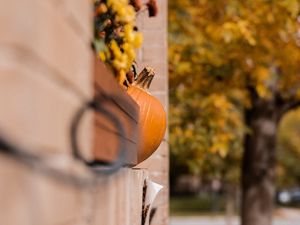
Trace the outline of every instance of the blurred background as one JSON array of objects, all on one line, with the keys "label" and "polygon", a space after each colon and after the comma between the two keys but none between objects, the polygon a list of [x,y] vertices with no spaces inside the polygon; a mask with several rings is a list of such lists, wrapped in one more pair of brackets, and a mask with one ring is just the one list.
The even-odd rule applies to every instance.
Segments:
[{"label": "blurred background", "polygon": [[272,224],[272,214],[275,224],[300,224],[300,118],[299,99],[300,63],[300,18],[299,14],[300,2],[296,0],[275,1],[269,0],[240,1],[232,0],[222,1],[190,0],[186,1],[174,0],[169,2],[169,42],[170,152],[170,211],[173,225],[204,224],[237,224],[262,225]]},{"label": "blurred background", "polygon": [[[239,181],[240,181],[240,167],[241,163],[242,149],[238,151],[231,152],[224,158],[212,155],[198,168],[201,172],[194,173],[188,169],[188,160],[171,151],[170,182],[170,214],[175,220],[174,224],[188,224],[189,218],[200,217],[200,220],[194,223],[190,222],[192,224],[199,224],[200,221],[204,224],[207,220],[211,224],[214,220],[216,224],[232,224],[235,220],[235,225],[240,211],[240,203],[241,193]],[[282,220],[282,224],[287,224],[288,219],[293,221],[289,224],[298,224],[300,213],[300,166],[299,162],[300,150],[300,110],[298,109],[287,114],[280,123],[279,132],[277,141],[278,163],[276,170],[277,174],[276,185],[276,196],[274,199],[275,209],[275,213],[277,220]],[[223,219],[219,218],[227,218],[227,222]]]}]

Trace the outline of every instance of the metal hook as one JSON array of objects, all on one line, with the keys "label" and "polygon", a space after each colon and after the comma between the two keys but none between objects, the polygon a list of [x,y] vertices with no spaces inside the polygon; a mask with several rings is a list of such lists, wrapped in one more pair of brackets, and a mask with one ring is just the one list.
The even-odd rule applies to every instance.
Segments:
[{"label": "metal hook", "polygon": [[83,117],[84,113],[88,110],[93,109],[98,113],[102,114],[112,122],[117,129],[120,134],[120,137],[125,137],[125,131],[119,119],[102,106],[98,101],[90,101],[83,105],[77,112],[73,118],[71,125],[70,136],[71,140],[72,152],[74,157],[86,163],[92,169],[94,173],[99,174],[104,174],[109,175],[114,173],[124,166],[124,164],[126,157],[126,142],[124,138],[120,138],[119,146],[119,152],[118,159],[114,162],[108,165],[104,165],[100,162],[96,160],[91,162],[86,161],[82,156],[78,144],[78,130],[80,122]]}]

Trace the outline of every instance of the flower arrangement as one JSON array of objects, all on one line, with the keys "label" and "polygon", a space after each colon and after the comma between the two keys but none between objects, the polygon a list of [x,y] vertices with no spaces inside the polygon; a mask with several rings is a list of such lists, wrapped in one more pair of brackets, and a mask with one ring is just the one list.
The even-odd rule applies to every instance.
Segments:
[{"label": "flower arrangement", "polygon": [[119,83],[123,84],[126,80],[126,75],[131,69],[136,57],[136,52],[134,51],[141,46],[143,38],[141,34],[136,27],[135,22],[137,12],[143,10],[143,6],[149,10],[149,16],[155,16],[157,12],[156,0],[151,0],[145,4],[141,4],[141,0],[94,0],[94,38],[93,45],[95,50],[102,61],[109,65],[118,79]]},{"label": "flower arrangement", "polygon": [[141,46],[142,42],[142,36],[135,24],[136,15],[140,12],[146,10],[148,11],[149,17],[156,16],[158,10],[156,0],[94,0],[94,40],[93,45],[100,59],[111,67],[121,85],[127,90],[127,94],[136,102],[139,107],[139,121],[140,139],[138,145],[139,150],[138,159],[139,163],[149,157],[158,147],[163,139],[166,128],[166,113],[161,103],[147,91],[154,76],[154,70],[150,67],[144,68],[141,73],[137,75],[134,64],[136,56],[135,50]]}]

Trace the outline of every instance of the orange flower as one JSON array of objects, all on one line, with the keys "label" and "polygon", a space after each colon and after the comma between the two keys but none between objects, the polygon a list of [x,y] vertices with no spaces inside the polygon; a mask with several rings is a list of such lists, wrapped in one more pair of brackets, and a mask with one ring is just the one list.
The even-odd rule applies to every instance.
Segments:
[{"label": "orange flower", "polygon": [[134,7],[136,11],[139,11],[142,7],[142,1],[140,0],[130,0],[130,4]]},{"label": "orange flower", "polygon": [[149,17],[153,17],[157,15],[158,11],[158,8],[156,0],[149,0],[146,5],[147,5],[149,14]]}]

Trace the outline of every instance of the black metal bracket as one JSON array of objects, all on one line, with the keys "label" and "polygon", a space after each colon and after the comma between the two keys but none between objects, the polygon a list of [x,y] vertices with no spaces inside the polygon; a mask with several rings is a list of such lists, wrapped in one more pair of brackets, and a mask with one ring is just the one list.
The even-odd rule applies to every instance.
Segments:
[{"label": "black metal bracket", "polygon": [[125,139],[121,138],[119,140],[119,153],[118,158],[115,162],[108,164],[103,164],[102,162],[95,160],[90,162],[85,160],[82,156],[79,148],[78,141],[78,133],[80,122],[84,115],[86,111],[91,110],[91,109],[98,113],[103,115],[112,122],[117,129],[120,134],[120,138],[125,136],[125,131],[123,126],[120,121],[115,115],[111,113],[100,104],[99,97],[97,100],[91,101],[82,106],[75,115],[72,121],[71,126],[70,135],[71,133],[71,141],[72,151],[75,158],[82,161],[87,165],[90,166],[93,171],[97,174],[110,174],[114,173],[122,167],[123,168],[126,157],[126,144]]}]

